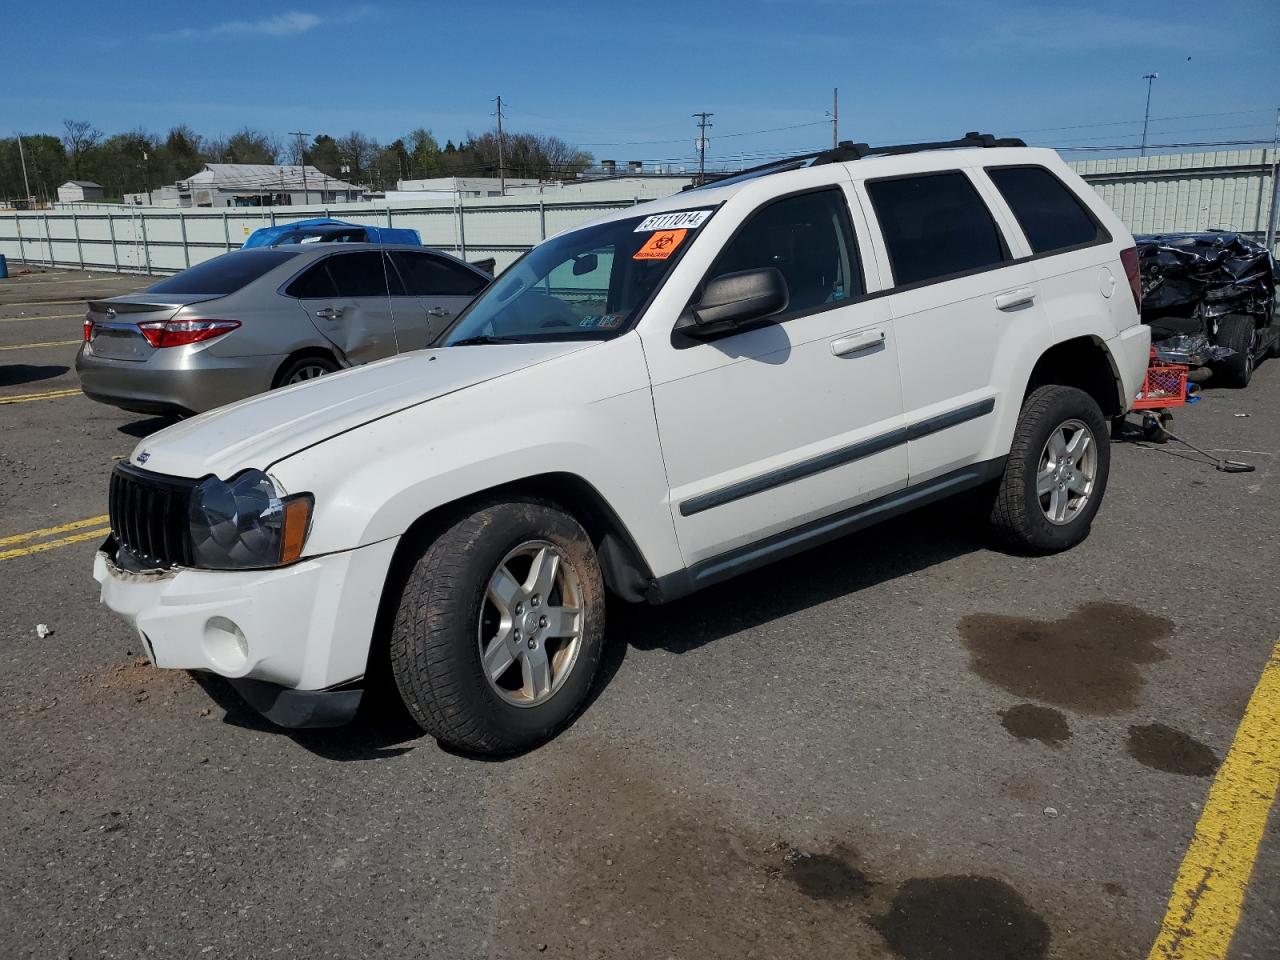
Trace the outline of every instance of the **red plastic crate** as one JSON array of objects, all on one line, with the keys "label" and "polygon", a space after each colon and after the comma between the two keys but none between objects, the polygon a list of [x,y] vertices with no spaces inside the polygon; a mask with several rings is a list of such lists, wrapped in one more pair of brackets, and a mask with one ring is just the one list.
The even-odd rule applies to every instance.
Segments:
[{"label": "red plastic crate", "polygon": [[1139,391],[1133,404],[1134,409],[1158,409],[1186,404],[1188,366],[1176,364],[1164,364],[1152,361],[1147,370],[1143,385]]}]

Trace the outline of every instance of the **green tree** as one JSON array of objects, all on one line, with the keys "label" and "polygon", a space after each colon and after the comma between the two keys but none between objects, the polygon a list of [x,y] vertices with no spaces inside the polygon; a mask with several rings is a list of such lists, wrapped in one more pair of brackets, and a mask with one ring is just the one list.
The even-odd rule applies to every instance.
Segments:
[{"label": "green tree", "polygon": [[337,141],[327,134],[319,134],[313,140],[312,144],[304,153],[305,162],[317,168],[330,177],[339,178],[341,161]]},{"label": "green tree", "polygon": [[442,149],[430,131],[424,128],[416,128],[407,136],[408,163],[408,177],[413,178],[429,178],[439,175]]}]

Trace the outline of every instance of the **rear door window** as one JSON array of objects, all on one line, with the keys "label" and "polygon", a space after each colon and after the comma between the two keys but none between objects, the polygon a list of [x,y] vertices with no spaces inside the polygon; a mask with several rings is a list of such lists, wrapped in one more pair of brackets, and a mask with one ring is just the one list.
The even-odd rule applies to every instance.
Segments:
[{"label": "rear door window", "polygon": [[991,213],[969,178],[960,171],[943,172],[869,181],[866,185],[887,249],[896,286],[921,283],[1000,264],[1008,259],[1005,246]]},{"label": "rear door window", "polygon": [[327,258],[324,262],[339,297],[351,298],[388,296],[387,276],[381,253],[376,251],[363,251],[343,254]]},{"label": "rear door window", "polygon": [[295,251],[265,250],[231,252],[194,266],[148,288],[148,292],[190,295],[230,295],[297,255]]},{"label": "rear door window", "polygon": [[285,291],[287,295],[301,299],[329,299],[337,296],[337,290],[329,273],[326,260],[322,260],[314,265],[293,281]]},{"label": "rear door window", "polygon": [[1035,254],[1047,253],[1107,241],[1109,236],[1075,194],[1047,169],[1037,166],[986,167],[986,172],[1008,204]]},{"label": "rear door window", "polygon": [[392,251],[390,255],[410,295],[423,296],[472,296],[485,286],[487,281],[466,268],[430,254],[405,251]]}]

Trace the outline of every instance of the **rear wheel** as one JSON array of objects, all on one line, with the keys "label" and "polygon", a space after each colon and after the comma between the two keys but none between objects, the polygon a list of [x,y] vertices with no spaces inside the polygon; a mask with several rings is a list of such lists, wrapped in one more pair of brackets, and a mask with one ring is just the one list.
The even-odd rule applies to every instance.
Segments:
[{"label": "rear wheel", "polygon": [[1214,372],[1224,385],[1240,388],[1246,387],[1250,382],[1255,366],[1258,337],[1258,331],[1253,318],[1247,315],[1233,314],[1220,317],[1215,341],[1218,345],[1230,348],[1236,352],[1213,365]]},{"label": "rear wheel", "polygon": [[1106,420],[1093,397],[1074,387],[1051,385],[1035,389],[1024,401],[1003,476],[999,484],[991,514],[991,524],[1000,537],[1015,547],[1050,554],[1071,547],[1085,539],[1103,496],[1109,472],[1109,454]]},{"label": "rear wheel", "polygon": [[281,370],[276,379],[276,386],[284,386],[302,382],[320,377],[338,370],[340,366],[332,359],[322,356],[314,355],[299,358],[289,363]]},{"label": "rear wheel", "polygon": [[602,651],[605,609],[603,583],[595,551],[585,531],[570,515],[540,500],[492,503],[455,522],[423,549],[407,579],[390,637],[391,670],[408,711],[424,730],[456,748],[479,753],[510,753],[544,742],[564,727],[585,703]]}]

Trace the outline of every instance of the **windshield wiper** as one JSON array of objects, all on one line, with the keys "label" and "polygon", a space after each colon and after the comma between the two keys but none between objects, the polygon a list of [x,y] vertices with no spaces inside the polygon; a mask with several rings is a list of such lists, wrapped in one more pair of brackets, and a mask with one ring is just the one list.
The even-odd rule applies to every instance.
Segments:
[{"label": "windshield wiper", "polygon": [[479,345],[491,344],[501,344],[528,343],[526,339],[515,337],[487,335],[477,335],[475,336],[467,337],[447,345],[450,346]]}]

